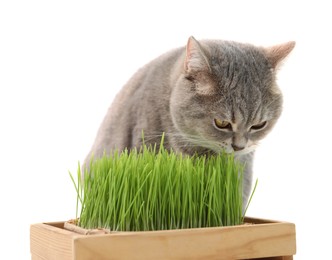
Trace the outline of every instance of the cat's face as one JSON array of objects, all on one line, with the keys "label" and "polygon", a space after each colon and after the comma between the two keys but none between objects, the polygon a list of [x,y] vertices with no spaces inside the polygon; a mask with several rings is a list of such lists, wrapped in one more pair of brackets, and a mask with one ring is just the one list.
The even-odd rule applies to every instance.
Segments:
[{"label": "cat's face", "polygon": [[282,109],[282,96],[275,82],[275,69],[276,65],[262,48],[229,42],[205,42],[200,44],[192,38],[188,43],[184,71],[173,91],[171,99],[171,114],[175,127],[180,133],[184,141],[179,141],[177,145],[189,145],[207,148],[217,153],[223,150],[227,152],[235,152],[236,154],[247,153],[255,149],[259,141],[265,137],[271,130],[280,116]]},{"label": "cat's face", "polygon": [[280,93],[261,93],[259,89],[256,89],[256,98],[250,98],[246,95],[242,96],[234,93],[229,93],[230,97],[217,94],[214,97],[202,96],[190,92],[183,92],[182,99],[174,98],[173,101],[178,100],[172,104],[172,114],[176,127],[187,140],[194,145],[207,148],[218,153],[224,150],[228,152],[245,153],[252,151],[257,146],[258,142],[266,136],[275,124],[280,115],[282,107],[282,97]]}]

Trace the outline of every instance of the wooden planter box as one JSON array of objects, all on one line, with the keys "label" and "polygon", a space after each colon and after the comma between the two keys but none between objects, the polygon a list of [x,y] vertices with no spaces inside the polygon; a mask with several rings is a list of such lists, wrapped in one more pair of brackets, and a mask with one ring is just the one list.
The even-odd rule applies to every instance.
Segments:
[{"label": "wooden planter box", "polygon": [[291,260],[296,252],[296,244],[295,225],[291,223],[251,218],[246,218],[245,222],[252,224],[226,227],[158,231],[138,232],[120,232],[104,235],[83,235],[64,229],[64,222],[33,224],[30,229],[30,243],[32,260],[104,260],[108,259],[149,260],[161,260],[206,259],[210,260],[217,259],[253,259],[257,258],[264,259],[284,259]]}]

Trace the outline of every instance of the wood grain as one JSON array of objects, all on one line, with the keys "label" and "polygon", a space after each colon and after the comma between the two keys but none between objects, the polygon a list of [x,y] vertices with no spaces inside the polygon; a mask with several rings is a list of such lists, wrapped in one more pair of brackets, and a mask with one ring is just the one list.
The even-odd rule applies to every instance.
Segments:
[{"label": "wood grain", "polygon": [[39,224],[31,225],[30,230],[30,250],[32,254],[32,260],[54,260],[58,259],[65,260],[73,260],[73,249],[72,245],[74,238],[78,236],[75,233],[62,229],[63,223],[59,222],[53,222],[55,223],[43,224]]},{"label": "wood grain", "polygon": [[[284,222],[275,222],[267,220],[250,219],[253,225],[245,225],[230,227],[204,228],[198,229],[177,230],[145,232],[122,232],[104,235],[81,235],[65,230],[61,228],[61,223],[56,226],[51,224],[37,224],[31,226],[31,251],[33,260],[59,259],[66,260],[98,260],[124,259],[136,260],[134,259],[152,260],[207,259],[211,260],[218,259],[254,259],[258,258],[269,259],[291,260],[296,251],[295,232],[295,224]],[[40,258],[33,258],[36,256]]]}]

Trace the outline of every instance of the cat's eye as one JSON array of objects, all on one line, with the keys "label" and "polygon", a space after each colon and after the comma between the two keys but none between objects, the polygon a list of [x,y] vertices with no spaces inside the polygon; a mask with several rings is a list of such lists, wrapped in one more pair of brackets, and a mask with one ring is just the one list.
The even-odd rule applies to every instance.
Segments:
[{"label": "cat's eye", "polygon": [[263,129],[266,125],[267,123],[267,121],[264,121],[258,124],[254,124],[256,125],[251,126],[251,130],[255,130],[254,131]]},{"label": "cat's eye", "polygon": [[217,128],[227,130],[232,130],[232,124],[231,126],[230,122],[221,120],[219,119],[214,119],[214,123]]}]

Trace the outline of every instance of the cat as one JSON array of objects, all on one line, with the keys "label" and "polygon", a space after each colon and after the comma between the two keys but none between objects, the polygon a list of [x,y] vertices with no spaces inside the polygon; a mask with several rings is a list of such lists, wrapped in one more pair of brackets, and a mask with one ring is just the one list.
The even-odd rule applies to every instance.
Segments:
[{"label": "cat", "polygon": [[165,148],[189,155],[198,154],[215,154],[224,150],[230,153],[234,152],[235,158],[245,164],[243,191],[243,204],[247,204],[252,187],[252,167],[255,148],[260,140],[264,138],[271,130],[282,113],[282,94],[276,83],[276,73],[281,63],[293,49],[295,45],[293,41],[269,47],[259,47],[251,44],[219,40],[205,40],[197,41],[194,37],[190,37],[186,46],[171,51],[157,58],[137,71],[117,95],[109,109],[99,129],[93,147],[85,159],[87,165],[92,155],[96,158],[113,149],[123,150],[138,147],[142,144],[142,129],[144,133],[144,143],[151,144],[160,142],[162,133],[166,133],[164,144]]}]

